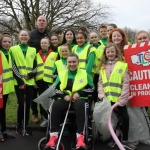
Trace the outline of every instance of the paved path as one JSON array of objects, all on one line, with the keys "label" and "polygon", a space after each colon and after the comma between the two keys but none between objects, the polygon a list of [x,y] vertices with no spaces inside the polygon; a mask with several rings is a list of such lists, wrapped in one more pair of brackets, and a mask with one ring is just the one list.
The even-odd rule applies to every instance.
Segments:
[{"label": "paved path", "polygon": [[[45,136],[45,131],[35,130],[33,130],[34,135],[30,137],[28,136],[23,137],[22,135],[16,135],[16,139],[5,139],[5,142],[1,143],[0,144],[0,150],[38,150],[37,146],[40,139]],[[109,150],[111,149],[106,147],[106,143],[99,142],[95,144],[95,146],[94,150]],[[70,150],[70,145],[72,138],[72,137],[68,136],[70,137],[63,137],[63,139],[62,140],[65,145],[66,150]],[[150,146],[143,144],[140,143],[138,146],[138,150],[150,150]],[[116,145],[113,149],[112,147],[111,150],[119,150],[119,149]],[[12,130],[13,133],[16,133],[14,132],[16,131]]]}]

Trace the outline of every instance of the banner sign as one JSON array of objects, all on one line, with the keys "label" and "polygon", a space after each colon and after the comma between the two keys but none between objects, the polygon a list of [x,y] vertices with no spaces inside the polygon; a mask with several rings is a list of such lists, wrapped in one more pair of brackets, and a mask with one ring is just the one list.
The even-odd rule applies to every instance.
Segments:
[{"label": "banner sign", "polygon": [[3,106],[3,89],[2,76],[2,56],[0,52],[0,108],[4,107]]},{"label": "banner sign", "polygon": [[130,94],[134,96],[133,97],[130,101],[130,105],[133,106],[150,106],[150,42],[134,44],[130,45],[126,45],[124,48],[124,53],[126,61],[128,64],[129,73],[130,77]]}]

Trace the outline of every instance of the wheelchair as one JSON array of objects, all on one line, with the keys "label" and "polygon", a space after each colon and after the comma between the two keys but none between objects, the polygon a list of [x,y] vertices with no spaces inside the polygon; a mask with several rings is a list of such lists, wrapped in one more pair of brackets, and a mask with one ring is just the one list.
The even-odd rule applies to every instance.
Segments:
[{"label": "wheelchair", "polygon": [[[86,103],[86,111],[85,128],[85,141],[86,147],[84,148],[78,148],[78,150],[84,149],[87,150],[94,150],[94,143],[97,139],[98,135],[98,133],[95,126],[92,115],[93,114],[94,102],[92,98],[93,98],[92,95],[88,95],[88,101]],[[49,133],[50,129],[50,110],[49,108],[48,115],[48,123],[46,131],[46,137],[43,137],[38,143],[38,150],[53,150],[55,149],[49,148],[46,147],[46,143],[48,142],[50,137]],[[65,150],[65,146],[62,141],[61,139],[62,133],[63,131],[61,131],[60,135],[59,133],[59,137],[58,141],[59,145],[57,143],[55,150],[61,150]],[[75,147],[76,143],[75,145],[76,140],[73,141],[75,142],[71,142],[70,145],[70,149],[72,150],[76,150],[76,145]],[[68,113],[68,115],[74,115],[75,117],[75,112],[74,110],[70,110]],[[63,126],[65,126],[65,122],[64,120]],[[71,127],[71,124],[67,125],[69,126],[70,125]],[[68,112],[64,112],[65,114]],[[60,142],[59,144],[59,140],[60,138]],[[74,125],[73,123],[72,125]],[[63,128],[61,129],[63,130]]]}]

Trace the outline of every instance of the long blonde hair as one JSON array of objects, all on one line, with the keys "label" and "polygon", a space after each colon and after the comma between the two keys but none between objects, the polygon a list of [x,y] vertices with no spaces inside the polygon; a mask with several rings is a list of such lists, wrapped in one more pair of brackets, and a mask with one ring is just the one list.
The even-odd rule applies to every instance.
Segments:
[{"label": "long blonde hair", "polygon": [[114,46],[116,51],[116,57],[117,57],[119,61],[125,62],[124,57],[121,52],[121,51],[118,46],[114,43],[111,42],[109,43],[105,46],[104,51],[102,58],[98,67],[98,71],[101,69],[105,70],[103,69],[105,69],[105,65],[107,61],[106,53],[106,49],[111,47]]}]

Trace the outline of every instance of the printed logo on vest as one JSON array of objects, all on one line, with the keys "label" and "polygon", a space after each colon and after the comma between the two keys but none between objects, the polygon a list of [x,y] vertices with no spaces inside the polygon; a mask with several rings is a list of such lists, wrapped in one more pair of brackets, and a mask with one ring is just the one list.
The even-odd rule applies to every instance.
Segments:
[{"label": "printed logo on vest", "polygon": [[121,73],[120,74],[124,71],[122,69],[118,69],[117,72],[117,73]]},{"label": "printed logo on vest", "polygon": [[50,60],[54,61],[54,58],[52,57],[50,57]]},{"label": "printed logo on vest", "polygon": [[82,83],[84,82],[84,79],[81,79],[77,82]]},{"label": "printed logo on vest", "polygon": [[34,55],[30,55],[31,58],[34,58]]},{"label": "printed logo on vest", "polygon": [[63,70],[66,70],[67,69],[67,65],[63,65]]}]

